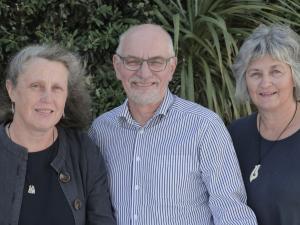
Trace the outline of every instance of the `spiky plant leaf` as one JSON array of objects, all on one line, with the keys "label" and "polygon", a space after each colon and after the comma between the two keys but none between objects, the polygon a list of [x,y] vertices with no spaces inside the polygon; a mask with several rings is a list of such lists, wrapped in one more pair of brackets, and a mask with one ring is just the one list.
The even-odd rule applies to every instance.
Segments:
[{"label": "spiky plant leaf", "polygon": [[167,30],[175,35],[174,41],[176,48],[176,53],[183,61],[179,66],[175,76],[180,76],[180,84],[182,97],[195,101],[204,105],[217,112],[227,122],[247,114],[251,113],[250,103],[241,105],[235,100],[234,94],[235,90],[234,85],[234,80],[230,69],[234,58],[238,51],[238,48],[243,41],[255,27],[262,23],[268,24],[273,23],[285,23],[300,27],[299,0],[280,0],[276,3],[270,4],[262,0],[184,0],[170,0],[166,1],[160,0],[153,0],[159,7],[158,18]]}]

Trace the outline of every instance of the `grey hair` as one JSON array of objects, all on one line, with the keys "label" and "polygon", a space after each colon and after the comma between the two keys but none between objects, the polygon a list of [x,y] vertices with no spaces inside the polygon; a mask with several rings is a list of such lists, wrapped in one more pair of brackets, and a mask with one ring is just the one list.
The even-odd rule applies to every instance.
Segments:
[{"label": "grey hair", "polygon": [[[31,45],[24,48],[13,57],[8,66],[6,80],[10,80],[14,87],[17,85],[19,76],[23,73],[29,60],[37,58],[41,58],[56,62],[62,63],[67,69],[69,73],[68,76],[68,95],[65,106],[65,115],[59,122],[59,124],[65,127],[82,128],[86,128],[89,124],[91,118],[90,105],[90,97],[85,85],[84,77],[85,71],[82,65],[80,58],[76,55],[57,45]],[[11,103],[7,93],[2,93],[0,96],[4,101],[4,103],[0,115],[0,121],[5,121],[12,120],[13,116],[12,112],[10,109],[12,103]]]},{"label": "grey hair", "polygon": [[117,49],[116,48],[116,53],[122,55],[122,52],[124,41],[128,35],[141,28],[146,27],[151,27],[161,31],[161,32],[165,34],[168,40],[169,53],[171,56],[175,56],[175,53],[172,38],[168,32],[161,26],[156,24],[141,24],[139,25],[135,25],[130,27],[130,28],[120,35],[119,39],[119,43]]},{"label": "grey hair", "polygon": [[268,26],[261,24],[256,28],[253,32],[245,41],[242,45],[232,67],[232,70],[236,80],[236,98],[241,102],[245,102],[250,100],[249,94],[247,88],[245,76],[248,67],[252,60],[262,57],[266,55],[270,55],[274,59],[278,60],[287,64],[290,66],[292,73],[293,80],[295,85],[295,89],[294,96],[296,100],[300,98],[300,40],[299,35],[286,25],[275,24]]}]

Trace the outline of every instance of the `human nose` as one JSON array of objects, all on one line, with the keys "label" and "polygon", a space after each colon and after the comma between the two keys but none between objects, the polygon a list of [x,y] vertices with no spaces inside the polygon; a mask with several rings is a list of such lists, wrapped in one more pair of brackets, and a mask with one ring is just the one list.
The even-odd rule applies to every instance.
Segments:
[{"label": "human nose", "polygon": [[52,94],[51,89],[45,88],[46,89],[42,90],[41,99],[42,101],[47,102],[51,100],[52,98]]},{"label": "human nose", "polygon": [[141,63],[140,68],[138,71],[138,75],[145,78],[151,76],[152,76],[152,71],[150,69],[148,64],[146,60],[145,60]]},{"label": "human nose", "polygon": [[272,80],[271,77],[266,74],[264,74],[261,79],[260,86],[263,87],[267,87],[271,85],[272,84]]}]

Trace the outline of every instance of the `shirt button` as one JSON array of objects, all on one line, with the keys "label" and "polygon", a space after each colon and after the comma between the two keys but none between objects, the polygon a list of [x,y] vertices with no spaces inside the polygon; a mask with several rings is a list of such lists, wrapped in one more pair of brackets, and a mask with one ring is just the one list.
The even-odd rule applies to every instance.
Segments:
[{"label": "shirt button", "polygon": [[134,220],[137,220],[138,219],[138,215],[136,214],[134,214]]},{"label": "shirt button", "polygon": [[144,129],[142,127],[139,131],[140,134],[143,134],[144,133]]},{"label": "shirt button", "polygon": [[140,186],[139,185],[135,185],[135,189],[136,191],[140,189]]},{"label": "shirt button", "polygon": [[136,158],[137,163],[138,162],[142,159],[138,156]]}]

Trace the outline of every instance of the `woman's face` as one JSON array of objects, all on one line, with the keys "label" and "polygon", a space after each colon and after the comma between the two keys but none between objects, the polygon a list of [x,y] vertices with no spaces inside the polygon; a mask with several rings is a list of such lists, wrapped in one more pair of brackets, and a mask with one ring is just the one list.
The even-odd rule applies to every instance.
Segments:
[{"label": "woman's face", "polygon": [[260,58],[258,58],[252,61],[247,69],[246,74],[246,82],[249,94],[252,101],[256,106],[260,110],[272,110],[279,109],[286,104],[294,104],[293,90],[294,84],[292,76],[292,72],[289,65],[281,61],[274,59],[271,56],[267,55]]},{"label": "woman's face", "polygon": [[20,126],[23,126],[28,129],[33,129],[41,131],[46,131],[54,127],[60,120],[63,114],[68,92],[68,70],[61,62],[51,61],[41,58],[35,58],[28,61],[24,66],[22,73],[18,75],[17,84],[14,88],[10,80],[7,81],[6,85],[11,101],[15,103],[15,111],[13,120]]}]

